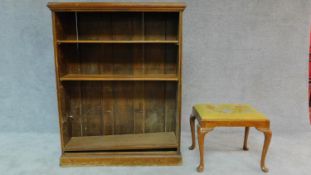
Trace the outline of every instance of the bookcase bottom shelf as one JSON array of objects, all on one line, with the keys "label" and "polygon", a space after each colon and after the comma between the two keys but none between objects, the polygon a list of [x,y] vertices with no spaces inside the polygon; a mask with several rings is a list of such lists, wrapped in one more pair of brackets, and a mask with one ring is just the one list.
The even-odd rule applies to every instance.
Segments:
[{"label": "bookcase bottom shelf", "polygon": [[105,151],[112,151],[143,150],[149,150],[156,149],[160,150],[165,149],[177,149],[178,145],[176,137],[173,132],[159,132],[157,133],[131,134],[116,135],[100,136],[92,136],[76,137],[72,137],[69,141],[64,147],[64,151]]},{"label": "bookcase bottom shelf", "polygon": [[94,153],[86,153],[82,154],[69,152],[71,153],[65,153],[61,156],[60,161],[60,166],[64,167],[83,166],[139,166],[151,166],[155,165],[168,166],[180,165],[182,162],[182,157],[180,153],[176,152],[169,152],[161,154],[162,153],[151,153],[147,152],[133,153],[129,154],[129,153],[114,154],[112,155],[108,154]]}]

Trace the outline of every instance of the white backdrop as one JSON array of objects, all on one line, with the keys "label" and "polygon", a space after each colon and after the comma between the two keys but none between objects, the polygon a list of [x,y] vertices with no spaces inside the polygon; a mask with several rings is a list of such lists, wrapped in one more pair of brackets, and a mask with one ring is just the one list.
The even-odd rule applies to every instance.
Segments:
[{"label": "white backdrop", "polygon": [[[189,131],[188,118],[192,104],[204,102],[225,103],[235,102],[252,104],[271,118],[274,133],[281,133],[291,131],[299,132],[310,128],[307,109],[308,55],[311,6],[309,0],[191,0],[185,0],[188,6],[185,11],[184,20],[183,87],[182,130]],[[47,132],[54,133],[58,132],[58,125],[53,56],[51,21],[50,11],[46,7],[47,1],[35,0],[12,1],[8,0],[0,0],[0,76],[0,132]]]}]

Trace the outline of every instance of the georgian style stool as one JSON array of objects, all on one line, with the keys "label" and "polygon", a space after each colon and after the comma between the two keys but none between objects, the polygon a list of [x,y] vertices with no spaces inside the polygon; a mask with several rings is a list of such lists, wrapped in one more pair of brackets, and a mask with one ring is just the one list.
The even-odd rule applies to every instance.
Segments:
[{"label": "georgian style stool", "polygon": [[196,170],[201,173],[204,169],[204,135],[211,131],[216,127],[245,127],[244,142],[243,150],[248,150],[247,143],[249,131],[249,127],[255,127],[259,131],[264,133],[265,139],[262,152],[260,165],[263,172],[268,172],[268,169],[265,165],[265,161],[272,134],[270,127],[270,120],[261,113],[256,111],[255,109],[248,105],[232,104],[222,104],[218,105],[208,104],[198,104],[193,107],[192,113],[190,117],[190,122],[192,138],[192,145],[188,148],[192,151],[195,147],[195,118],[198,122],[197,129],[199,147],[200,155],[200,163]]}]

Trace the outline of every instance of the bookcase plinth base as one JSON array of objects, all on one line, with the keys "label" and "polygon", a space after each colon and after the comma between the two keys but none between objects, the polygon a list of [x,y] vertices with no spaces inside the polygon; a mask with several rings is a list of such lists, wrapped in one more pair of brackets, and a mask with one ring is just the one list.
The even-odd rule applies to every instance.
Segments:
[{"label": "bookcase plinth base", "polygon": [[64,167],[81,166],[121,166],[125,165],[130,166],[152,166],[150,165],[158,166],[156,165],[163,166],[168,166],[181,165],[182,161],[182,159],[181,154],[159,155],[150,155],[146,154],[142,155],[98,155],[94,154],[90,155],[74,155],[77,153],[66,153],[61,156],[60,161],[60,166]]}]

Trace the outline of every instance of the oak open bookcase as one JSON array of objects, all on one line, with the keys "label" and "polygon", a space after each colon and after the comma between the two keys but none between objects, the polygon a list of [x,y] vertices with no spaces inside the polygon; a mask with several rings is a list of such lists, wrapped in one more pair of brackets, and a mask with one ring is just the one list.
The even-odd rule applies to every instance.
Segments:
[{"label": "oak open bookcase", "polygon": [[180,144],[181,85],[182,41],[182,14],[185,7],[184,3],[49,3],[48,7],[52,10],[52,16],[58,102],[62,152],[60,164],[64,166],[77,165],[151,165],[155,164],[162,165],[171,165],[181,163]]}]

